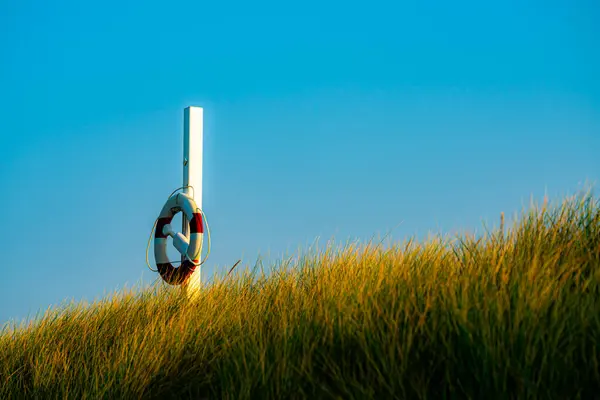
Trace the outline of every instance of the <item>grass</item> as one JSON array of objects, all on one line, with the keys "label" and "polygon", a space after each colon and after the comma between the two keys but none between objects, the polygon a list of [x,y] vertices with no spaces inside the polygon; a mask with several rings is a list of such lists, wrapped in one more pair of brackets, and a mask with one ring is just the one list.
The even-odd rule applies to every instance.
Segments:
[{"label": "grass", "polygon": [[18,326],[7,326],[0,334],[0,398],[73,398],[77,399],[126,398],[200,398],[223,399],[266,398],[373,398],[377,399],[446,398],[502,399],[509,398],[597,398],[600,392],[600,202],[589,194],[568,199],[556,206],[539,206],[525,212],[515,224],[480,236],[438,237],[421,244],[411,240],[388,247],[353,244],[341,248],[327,247],[284,262],[269,277],[245,272],[215,281],[190,302],[177,290],[166,291],[159,288],[123,292],[90,305],[73,305],[50,311],[37,320]]}]

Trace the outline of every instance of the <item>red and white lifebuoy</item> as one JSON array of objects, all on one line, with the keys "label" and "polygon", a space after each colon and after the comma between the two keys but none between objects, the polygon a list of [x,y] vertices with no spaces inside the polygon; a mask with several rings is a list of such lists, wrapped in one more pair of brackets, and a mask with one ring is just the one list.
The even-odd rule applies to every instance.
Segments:
[{"label": "red and white lifebuoy", "polygon": [[[198,266],[202,247],[203,235],[203,225],[202,214],[193,199],[193,198],[183,193],[179,193],[169,198],[163,208],[157,221],[154,240],[154,253],[158,271],[165,282],[172,285],[179,285],[185,283]],[[170,225],[174,215],[181,211],[189,224],[189,239],[180,233],[175,233],[172,229]],[[167,254],[167,236],[172,236],[174,245],[185,258],[179,267],[174,267],[169,260]]]}]

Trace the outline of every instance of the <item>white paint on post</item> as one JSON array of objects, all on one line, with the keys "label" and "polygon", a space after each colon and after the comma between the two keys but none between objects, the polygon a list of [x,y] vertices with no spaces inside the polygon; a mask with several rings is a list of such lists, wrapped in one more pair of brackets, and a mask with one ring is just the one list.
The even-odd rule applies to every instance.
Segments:
[{"label": "white paint on post", "polygon": [[200,107],[187,107],[184,111],[184,139],[183,182],[184,186],[192,186],[194,190],[185,189],[184,193],[188,194],[193,197],[197,205],[202,208],[202,172],[203,150],[203,109]]},{"label": "white paint on post", "polygon": [[[185,188],[183,192],[193,197],[199,208],[202,208],[202,174],[203,152],[203,108],[199,107],[188,107],[184,109],[184,135],[183,168],[183,186],[192,186],[192,188]],[[189,279],[188,287],[190,292],[195,291],[201,286],[201,269],[199,266]],[[185,236],[189,237],[190,233],[188,223],[184,217],[182,231]]]}]

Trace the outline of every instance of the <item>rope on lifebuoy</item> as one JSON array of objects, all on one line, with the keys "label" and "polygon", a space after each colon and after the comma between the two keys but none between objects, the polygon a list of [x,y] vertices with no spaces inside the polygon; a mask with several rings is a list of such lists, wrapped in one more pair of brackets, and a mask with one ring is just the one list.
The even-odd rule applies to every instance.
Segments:
[{"label": "rope on lifebuoy", "polygon": [[[180,190],[192,186],[184,186],[173,191],[167,200],[159,216],[155,221],[151,232],[146,251],[146,261],[148,268],[154,272],[159,272],[164,281],[169,284],[178,285],[185,283],[198,266],[202,265],[207,259],[210,253],[210,232],[206,218],[202,210],[196,204],[191,196],[183,193],[174,194]],[[190,227],[189,243],[186,250],[182,246],[183,241],[188,239],[180,233],[174,233],[169,225],[177,212],[182,212]],[[178,262],[169,261],[166,249],[168,236],[173,236],[175,246],[180,245],[184,258],[179,267],[174,267],[173,264]],[[157,269],[153,270],[150,266],[148,259],[149,245],[154,233],[154,250]],[[207,254],[203,260],[199,261],[202,250],[203,240],[203,224],[206,224],[208,245]]]}]

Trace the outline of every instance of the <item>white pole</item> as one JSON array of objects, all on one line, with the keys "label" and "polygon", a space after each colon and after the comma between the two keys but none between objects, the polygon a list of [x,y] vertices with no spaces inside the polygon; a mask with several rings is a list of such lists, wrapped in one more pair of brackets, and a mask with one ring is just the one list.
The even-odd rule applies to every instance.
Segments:
[{"label": "white pole", "polygon": [[[203,151],[203,108],[190,106],[184,109],[184,135],[183,168],[183,186],[191,186],[192,188],[185,188],[183,192],[193,197],[199,208],[202,208],[202,173]],[[201,269],[199,266],[189,279],[187,286],[191,292],[199,289],[201,282]],[[183,222],[182,233],[189,238],[189,227],[184,217]]]}]

